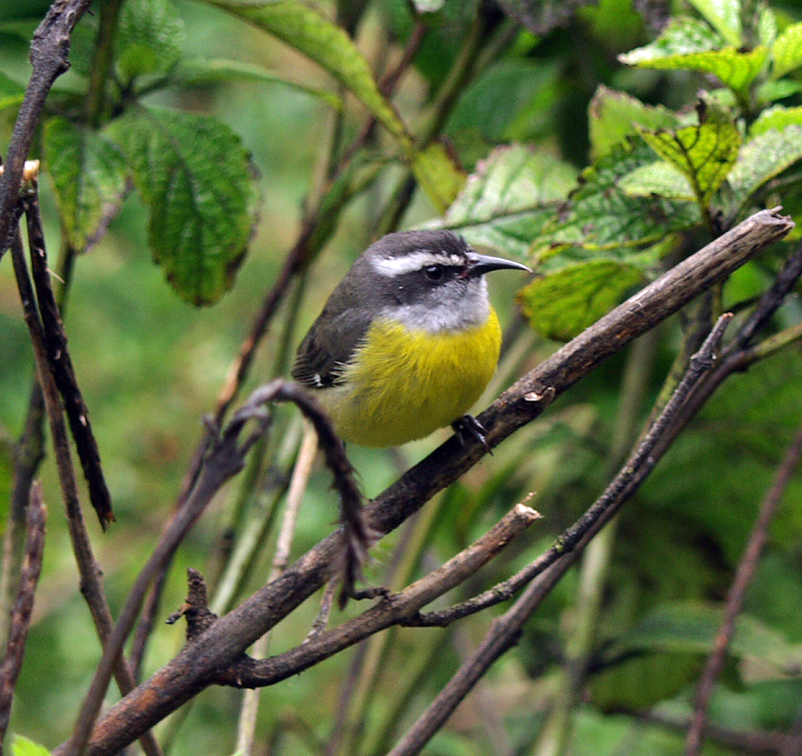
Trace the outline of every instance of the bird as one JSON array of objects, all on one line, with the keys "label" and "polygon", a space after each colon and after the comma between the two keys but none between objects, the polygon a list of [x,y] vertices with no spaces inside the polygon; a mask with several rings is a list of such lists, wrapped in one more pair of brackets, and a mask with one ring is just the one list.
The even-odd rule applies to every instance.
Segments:
[{"label": "bird", "polygon": [[480,254],[460,236],[448,230],[415,230],[388,234],[371,244],[356,260],[334,290],[300,344],[292,371],[293,378],[319,400],[341,440],[365,447],[394,447],[428,436],[437,429],[451,425],[463,443],[468,436],[484,441],[484,429],[467,413],[485,389],[497,368],[502,337],[498,317],[489,300],[485,273],[508,268],[531,272],[526,265],[506,259]]}]

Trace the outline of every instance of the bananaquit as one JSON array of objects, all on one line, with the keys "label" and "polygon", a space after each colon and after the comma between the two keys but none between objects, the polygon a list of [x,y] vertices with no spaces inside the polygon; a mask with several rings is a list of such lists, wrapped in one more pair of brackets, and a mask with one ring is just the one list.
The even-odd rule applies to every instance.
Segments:
[{"label": "bananaquit", "polygon": [[484,273],[501,269],[530,270],[520,263],[478,254],[459,236],[447,231],[410,231],[387,235],[370,246],[356,261],[337,286],[299,347],[292,376],[318,398],[342,439],[364,446],[396,446],[427,435],[451,423],[458,432],[481,433],[481,427],[466,413],[482,393],[497,368],[502,334],[496,314],[489,301]]}]

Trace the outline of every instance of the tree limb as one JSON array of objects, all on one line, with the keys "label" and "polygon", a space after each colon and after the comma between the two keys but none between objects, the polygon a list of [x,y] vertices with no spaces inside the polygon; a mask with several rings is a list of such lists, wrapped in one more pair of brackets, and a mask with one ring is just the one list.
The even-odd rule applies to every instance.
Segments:
[{"label": "tree limb", "polygon": [[[760,211],[691,256],[608,314],[503,393],[478,419],[487,430],[487,442],[492,447],[537,416],[556,397],[635,338],[656,325],[790,231],[794,224],[776,209]],[[233,611],[223,617],[147,681],[119,703],[98,722],[87,751],[94,756],[113,754],[143,729],[151,726],[214,681],[216,675],[239,659],[246,648],[313,593],[331,576],[341,537],[335,532],[301,557],[276,580],[256,592]],[[419,509],[432,495],[454,481],[484,455],[484,447],[479,443],[462,447],[453,437],[410,470],[366,508],[369,526],[380,535],[388,533]]]}]

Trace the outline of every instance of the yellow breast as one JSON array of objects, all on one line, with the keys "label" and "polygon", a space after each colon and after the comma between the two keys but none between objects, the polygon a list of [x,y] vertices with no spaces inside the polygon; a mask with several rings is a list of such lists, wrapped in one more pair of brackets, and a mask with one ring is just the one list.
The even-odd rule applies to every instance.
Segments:
[{"label": "yellow breast", "polygon": [[398,322],[383,320],[374,322],[363,345],[345,372],[343,384],[320,393],[321,400],[342,439],[364,446],[396,446],[428,435],[437,429],[448,425],[468,411],[486,387],[497,367],[501,340],[500,325],[493,309],[484,325],[463,331],[433,334],[422,330],[410,330]]}]

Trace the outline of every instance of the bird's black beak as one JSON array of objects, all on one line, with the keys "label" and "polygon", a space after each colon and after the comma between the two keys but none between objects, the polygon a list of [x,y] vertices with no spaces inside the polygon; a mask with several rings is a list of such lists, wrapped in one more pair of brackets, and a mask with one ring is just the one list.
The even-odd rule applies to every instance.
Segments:
[{"label": "bird's black beak", "polygon": [[526,266],[520,263],[497,257],[482,255],[474,252],[469,255],[469,265],[468,272],[471,278],[475,278],[495,270],[506,269],[518,269],[531,273],[532,271]]}]

